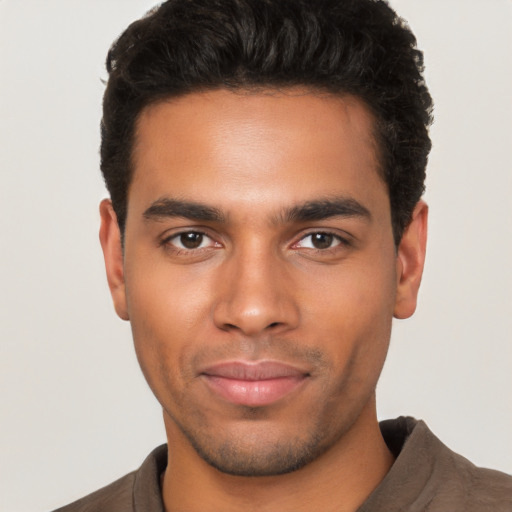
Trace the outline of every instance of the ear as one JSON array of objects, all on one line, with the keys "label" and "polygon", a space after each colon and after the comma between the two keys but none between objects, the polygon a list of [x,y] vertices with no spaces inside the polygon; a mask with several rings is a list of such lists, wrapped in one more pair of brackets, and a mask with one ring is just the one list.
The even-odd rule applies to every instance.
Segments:
[{"label": "ear", "polygon": [[100,204],[100,209],[101,223],[99,235],[104,257],[105,264],[108,283],[116,312],[121,319],[125,320],[129,320],[125,289],[124,271],[123,254],[121,242],[121,235],[115,212],[109,199],[104,199]]},{"label": "ear", "polygon": [[422,276],[425,259],[427,234],[428,206],[424,201],[420,200],[417,204],[412,215],[412,220],[404,232],[398,248],[397,261],[397,292],[394,313],[395,318],[404,319],[412,316],[416,308],[417,302],[417,297]]}]

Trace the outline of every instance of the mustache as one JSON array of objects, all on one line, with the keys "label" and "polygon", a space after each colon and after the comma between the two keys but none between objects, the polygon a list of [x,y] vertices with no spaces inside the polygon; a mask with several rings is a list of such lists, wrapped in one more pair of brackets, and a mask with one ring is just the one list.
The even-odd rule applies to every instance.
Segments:
[{"label": "mustache", "polygon": [[240,360],[250,362],[254,362],[268,360],[311,369],[311,374],[324,370],[330,366],[329,359],[319,346],[313,347],[298,341],[276,336],[269,335],[264,337],[252,338],[241,337],[237,339],[232,339],[221,344],[211,345],[204,343],[199,351],[195,353],[191,359],[191,368],[196,369],[208,365],[227,361]]}]

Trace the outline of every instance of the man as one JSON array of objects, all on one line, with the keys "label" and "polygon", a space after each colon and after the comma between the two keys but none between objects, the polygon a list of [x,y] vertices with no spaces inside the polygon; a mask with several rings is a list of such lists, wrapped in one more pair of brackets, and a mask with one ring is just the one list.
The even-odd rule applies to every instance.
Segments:
[{"label": "man", "polygon": [[430,142],[431,100],[422,76],[422,56],[410,31],[384,2],[365,0],[342,1],[260,0],[172,0],[129,27],[111,49],[107,63],[110,76],[105,95],[102,131],[102,170],[112,198],[101,203],[101,238],[110,289],[118,316],[131,322],[136,351],[145,377],[163,408],[168,447],[157,448],[136,472],[61,510],[142,511],[329,510],[511,510],[512,479],[502,473],[479,469],[446,448],[422,423],[407,417],[378,425],[374,391],[388,349],[392,318],[407,318],[414,313],[425,257],[427,206],[421,199]]}]

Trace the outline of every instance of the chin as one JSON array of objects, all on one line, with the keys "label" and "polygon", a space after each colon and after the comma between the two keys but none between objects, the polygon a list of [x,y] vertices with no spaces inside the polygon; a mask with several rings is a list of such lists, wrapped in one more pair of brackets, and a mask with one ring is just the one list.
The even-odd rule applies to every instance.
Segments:
[{"label": "chin", "polygon": [[203,433],[194,435],[189,432],[182,431],[185,435],[200,458],[219,471],[226,474],[238,476],[251,477],[275,476],[290,473],[298,470],[310,463],[324,453],[334,442],[329,442],[317,433],[310,433],[306,438],[302,432],[301,437],[295,439],[289,434],[268,438],[268,429],[263,433],[254,432],[250,435],[245,436],[241,433],[221,439],[211,434],[207,436]]},{"label": "chin", "polygon": [[203,450],[199,447],[195,446],[196,451],[203,460],[220,472],[231,475],[249,477],[275,476],[289,473],[299,470],[319,456],[325,450],[317,450],[315,446],[298,447],[278,446],[271,450],[262,450],[256,447],[252,450],[239,450],[234,444],[226,443],[213,452],[209,450]]}]

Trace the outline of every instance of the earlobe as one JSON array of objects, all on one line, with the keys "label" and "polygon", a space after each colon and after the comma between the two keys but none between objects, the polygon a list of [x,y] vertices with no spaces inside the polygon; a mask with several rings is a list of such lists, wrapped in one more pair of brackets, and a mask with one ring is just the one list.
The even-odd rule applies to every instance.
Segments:
[{"label": "earlobe", "polygon": [[418,293],[423,271],[426,251],[428,207],[424,201],[420,200],[417,204],[413,212],[412,219],[405,231],[399,244],[397,258],[397,292],[394,313],[395,318],[403,319],[412,316],[416,308]]},{"label": "earlobe", "polygon": [[104,257],[105,264],[108,283],[116,312],[121,319],[125,320],[129,320],[126,298],[125,287],[124,272],[123,255],[120,229],[117,221],[117,217],[113,209],[110,199],[104,199],[100,204],[100,209],[101,223],[99,235]]}]

